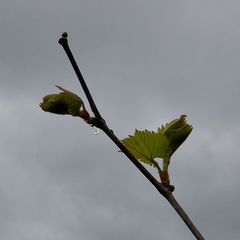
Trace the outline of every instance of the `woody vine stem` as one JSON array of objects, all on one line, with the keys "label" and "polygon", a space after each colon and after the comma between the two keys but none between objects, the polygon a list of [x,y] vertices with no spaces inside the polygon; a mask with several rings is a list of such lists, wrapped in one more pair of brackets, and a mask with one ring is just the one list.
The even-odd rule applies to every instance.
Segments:
[{"label": "woody vine stem", "polygon": [[118,146],[122,153],[124,153],[129,159],[138,169],[152,184],[163,197],[168,201],[190,230],[197,240],[204,240],[204,238],[193,223],[186,213],[174,197],[172,191],[173,193],[174,187],[172,186],[167,186],[158,181],[137,159],[133,156],[114,133],[107,125],[106,122],[99,112],[86,83],[77,64],[73,55],[69,47],[67,38],[68,36],[66,31],[59,40],[59,44],[63,47],[76,74],[82,88],[88,100],[91,109],[94,115],[88,123],[92,126],[94,126],[100,129]]}]

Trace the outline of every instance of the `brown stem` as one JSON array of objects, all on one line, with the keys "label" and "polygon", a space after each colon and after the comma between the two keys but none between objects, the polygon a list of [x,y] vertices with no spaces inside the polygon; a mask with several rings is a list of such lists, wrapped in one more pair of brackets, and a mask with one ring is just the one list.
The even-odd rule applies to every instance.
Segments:
[{"label": "brown stem", "polygon": [[144,167],[128,150],[114,134],[105,124],[104,125],[100,127],[107,135],[121,150],[143,174],[154,186],[159,192],[159,193],[163,195],[172,206],[196,238],[198,240],[204,240],[204,238],[193,223],[184,210],[179,204],[174,197],[172,193],[172,186],[166,186],[156,180]]},{"label": "brown stem", "polygon": [[72,53],[69,47],[67,39],[67,33],[63,33],[61,37],[58,42],[64,49],[70,61],[75,72],[84,91],[88,100],[93,113],[94,113],[95,118],[92,119],[91,124],[103,130],[105,133],[119,148],[139,170],[153,185],[159,192],[159,193],[163,195],[176,211],[185,223],[196,238],[198,240],[205,240],[201,234],[192,222],[186,213],[173,196],[172,192],[174,189],[161,183],[157,181],[147,169],[134,157],[122,143],[115,135],[111,129],[109,129],[105,121],[101,116],[92,97],[90,92],[80,71]]},{"label": "brown stem", "polygon": [[195,226],[191,220],[183,209],[179,204],[175,198],[174,197],[172,193],[168,193],[166,197],[166,198],[168,201],[172,206],[178,214],[188,227],[195,237],[196,239],[200,240],[204,240],[204,237],[202,235]]},{"label": "brown stem", "polygon": [[62,35],[62,39],[61,37],[58,42],[64,49],[70,61],[75,72],[80,83],[87,98],[89,102],[91,109],[94,114],[96,118],[101,119],[103,119],[102,118],[98,110],[94,101],[88,88],[83,77],[79,68],[71,51],[69,47],[67,38],[67,34],[65,31]]}]

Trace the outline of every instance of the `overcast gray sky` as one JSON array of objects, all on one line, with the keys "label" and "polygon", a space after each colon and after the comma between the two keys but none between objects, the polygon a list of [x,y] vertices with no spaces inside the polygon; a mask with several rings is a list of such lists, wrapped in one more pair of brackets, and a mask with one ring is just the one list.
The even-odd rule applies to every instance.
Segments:
[{"label": "overcast gray sky", "polygon": [[164,1],[160,0],[77,0],[41,0],[0,0],[0,68],[1,72],[0,107],[0,240],[69,240],[82,239],[86,240],[155,239],[167,240],[178,239],[190,240],[194,237],[169,205],[102,132],[98,135],[94,135],[91,128],[81,120],[68,116],[59,116],[43,112],[38,106],[44,95],[56,92],[55,83],[75,92],[85,98],[63,49],[57,42],[62,32],[67,31],[69,35],[69,42],[97,104],[108,124],[121,139],[133,133],[135,128],[153,130],[184,113],[194,128],[189,138],[174,155],[170,168],[171,179],[176,188],[175,196],[207,239],[236,240],[240,239],[239,181],[240,155],[239,141],[240,127],[239,99],[240,89],[240,1],[206,0],[201,1],[187,0]]}]

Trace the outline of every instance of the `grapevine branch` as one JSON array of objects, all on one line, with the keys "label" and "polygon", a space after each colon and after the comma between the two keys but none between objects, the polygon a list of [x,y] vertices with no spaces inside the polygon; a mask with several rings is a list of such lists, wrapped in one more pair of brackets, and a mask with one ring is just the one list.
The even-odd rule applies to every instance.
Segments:
[{"label": "grapevine branch", "polygon": [[77,64],[69,46],[67,38],[67,33],[63,33],[61,37],[58,42],[63,48],[68,57],[80,83],[83,90],[88,100],[89,104],[94,116],[88,123],[99,128],[118,146],[122,153],[124,153],[129,159],[138,169],[152,184],[164,198],[168,201],[188,227],[197,240],[204,240],[204,238],[193,223],[186,213],[174,197],[172,193],[175,187],[171,186],[167,186],[158,181],[128,150],[110,128],[108,127],[106,122],[99,112],[85,81]]}]

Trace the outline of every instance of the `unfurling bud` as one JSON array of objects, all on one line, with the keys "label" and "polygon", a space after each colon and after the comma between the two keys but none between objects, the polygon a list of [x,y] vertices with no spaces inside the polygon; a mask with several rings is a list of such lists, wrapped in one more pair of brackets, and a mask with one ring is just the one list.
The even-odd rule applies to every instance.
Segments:
[{"label": "unfurling bud", "polygon": [[163,135],[167,137],[170,143],[171,152],[170,155],[171,156],[177,149],[186,139],[188,137],[192,130],[192,126],[188,124],[186,118],[188,117],[185,115],[181,115],[179,119],[176,119],[158,129],[159,132],[160,130],[163,134]]},{"label": "unfurling bud", "polygon": [[89,113],[86,110],[83,102],[81,98],[77,95],[70,91],[66,90],[59,86],[55,86],[58,88],[63,92],[56,94],[45,95],[47,96],[43,97],[43,101],[40,105],[43,111],[49,112],[62,115],[67,114],[73,116],[77,116],[82,118],[86,120],[86,121],[90,119]]}]

